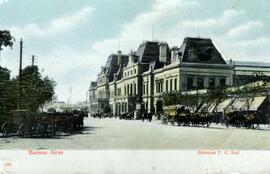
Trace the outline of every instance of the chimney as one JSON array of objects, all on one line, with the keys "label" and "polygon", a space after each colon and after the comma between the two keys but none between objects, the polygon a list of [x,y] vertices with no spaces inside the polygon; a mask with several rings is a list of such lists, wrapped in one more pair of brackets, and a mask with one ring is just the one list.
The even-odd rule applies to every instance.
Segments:
[{"label": "chimney", "polygon": [[133,57],[132,52],[129,54],[128,63],[131,64],[133,59],[131,58],[133,58],[132,55]]},{"label": "chimney", "polygon": [[167,62],[167,43],[165,42],[160,42],[159,45],[159,61],[165,63]]},{"label": "chimney", "polygon": [[122,64],[121,57],[121,50],[120,50],[116,53],[118,53],[118,65],[120,66]]},{"label": "chimney", "polygon": [[177,56],[178,58],[177,51],[178,50],[177,46],[173,46],[175,47],[172,47],[171,52],[171,61],[176,60]]}]

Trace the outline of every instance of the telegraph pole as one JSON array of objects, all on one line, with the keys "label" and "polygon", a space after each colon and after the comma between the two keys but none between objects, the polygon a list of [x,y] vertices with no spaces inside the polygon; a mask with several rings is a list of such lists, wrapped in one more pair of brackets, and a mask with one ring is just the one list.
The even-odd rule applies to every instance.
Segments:
[{"label": "telegraph pole", "polygon": [[18,111],[20,109],[21,97],[21,81],[22,67],[22,61],[23,47],[23,42],[21,38],[20,43],[20,57],[19,72],[19,86],[18,101]]},{"label": "telegraph pole", "polygon": [[30,65],[34,66],[35,56],[36,55],[32,55],[32,64]]}]

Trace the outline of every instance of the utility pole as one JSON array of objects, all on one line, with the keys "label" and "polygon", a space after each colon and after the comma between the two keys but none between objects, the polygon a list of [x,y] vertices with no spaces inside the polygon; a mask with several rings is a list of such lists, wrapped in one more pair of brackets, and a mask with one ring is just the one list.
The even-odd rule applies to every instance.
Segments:
[{"label": "utility pole", "polygon": [[20,57],[19,72],[19,86],[18,101],[18,111],[20,109],[21,99],[21,81],[22,67],[22,61],[23,47],[23,42],[21,37],[20,44]]},{"label": "utility pole", "polygon": [[35,55],[32,55],[32,64],[30,65],[34,66],[35,59]]}]

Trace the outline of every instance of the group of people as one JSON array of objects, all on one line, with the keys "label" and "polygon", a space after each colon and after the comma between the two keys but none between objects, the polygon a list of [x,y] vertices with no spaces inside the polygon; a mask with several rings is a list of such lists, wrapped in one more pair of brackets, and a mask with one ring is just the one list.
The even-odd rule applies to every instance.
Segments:
[{"label": "group of people", "polygon": [[151,113],[147,113],[146,110],[142,115],[142,121],[143,123],[145,119],[146,120],[150,122],[152,121],[152,119],[153,115]]}]

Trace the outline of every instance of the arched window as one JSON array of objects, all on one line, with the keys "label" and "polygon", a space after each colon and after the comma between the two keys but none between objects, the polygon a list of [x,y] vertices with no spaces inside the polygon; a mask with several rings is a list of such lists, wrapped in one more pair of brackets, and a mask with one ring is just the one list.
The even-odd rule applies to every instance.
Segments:
[{"label": "arched window", "polygon": [[129,83],[127,86],[127,95],[131,94],[129,92]]}]

